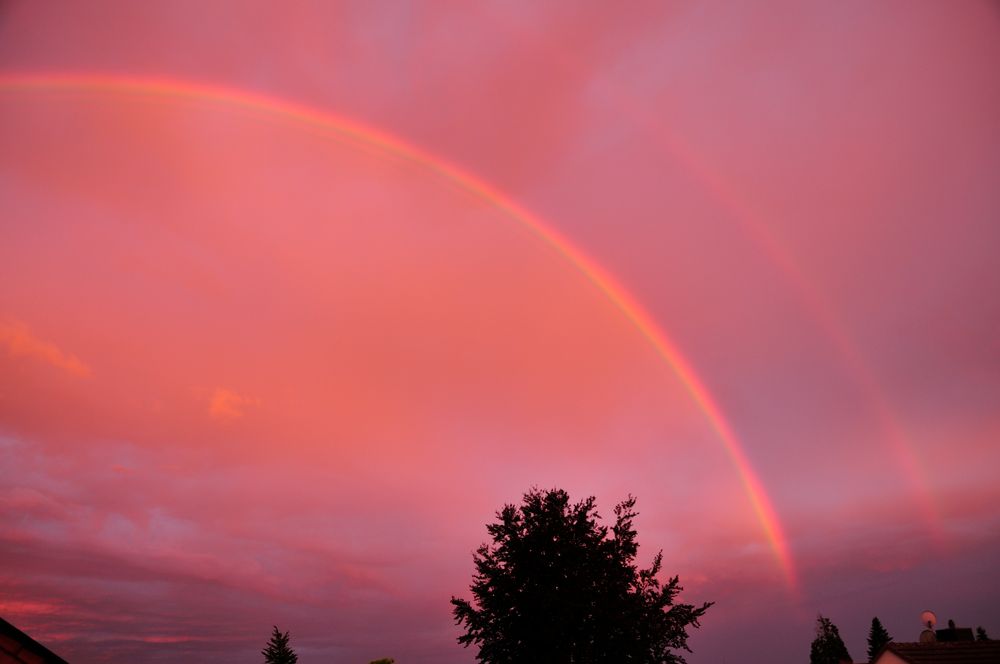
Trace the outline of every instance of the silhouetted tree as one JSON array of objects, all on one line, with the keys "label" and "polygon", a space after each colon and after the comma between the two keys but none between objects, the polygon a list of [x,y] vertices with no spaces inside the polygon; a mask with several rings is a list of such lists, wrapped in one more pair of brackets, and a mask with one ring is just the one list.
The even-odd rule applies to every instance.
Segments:
[{"label": "silhouetted tree", "polygon": [[282,634],[275,625],[273,631],[266,648],[260,652],[264,657],[264,664],[296,664],[298,660],[297,655],[289,646],[289,634],[287,631]]},{"label": "silhouetted tree", "polygon": [[615,508],[615,524],[610,528],[599,524],[593,496],[571,505],[566,491],[534,489],[524,495],[522,506],[506,505],[486,528],[494,543],[481,545],[473,556],[476,569],[472,582],[473,603],[452,597],[454,619],[466,632],[457,639],[463,646],[478,645],[478,661],[490,664],[516,664],[532,662],[587,664],[613,662],[644,664],[685,663],[672,649],[687,649],[687,627],[699,627],[699,619],[711,605],[673,604],[681,589],[676,576],[661,585],[662,552],[656,554],[650,567],[640,570],[634,562],[638,548],[633,524],[635,499],[630,497]]},{"label": "silhouetted tree", "polygon": [[878,617],[873,617],[868,638],[868,650],[867,652],[869,660],[874,660],[876,654],[888,643],[892,641],[892,637],[882,625]]},{"label": "silhouetted tree", "polygon": [[394,664],[395,660],[392,658],[381,658],[377,660],[373,660],[368,664]]},{"label": "silhouetted tree", "polygon": [[819,615],[817,619],[816,636],[811,645],[810,664],[839,664],[843,662],[851,662],[852,660],[839,634],[839,630],[829,619]]},{"label": "silhouetted tree", "polygon": [[976,640],[981,641],[986,641],[990,640],[984,627],[978,626],[976,629]]}]

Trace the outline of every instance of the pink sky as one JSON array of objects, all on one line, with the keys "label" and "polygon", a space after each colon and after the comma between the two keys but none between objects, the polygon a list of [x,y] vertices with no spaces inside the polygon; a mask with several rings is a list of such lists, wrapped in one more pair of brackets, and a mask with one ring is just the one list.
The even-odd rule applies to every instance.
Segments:
[{"label": "pink sky", "polygon": [[[473,552],[495,510],[535,485],[596,496],[604,514],[629,493],[637,495],[642,562],[663,548],[666,572],[680,574],[688,601],[717,601],[691,641],[690,663],[804,661],[817,611],[834,619],[856,661],[863,659],[868,625],[876,614],[899,641],[916,639],[921,609],[1000,635],[1000,483],[1000,222],[1000,11],[990,2],[936,2],[832,3],[424,3],[109,2],[0,4],[0,614],[73,662],[167,662],[205,651],[221,663],[253,660],[275,624],[290,631],[301,662],[470,663],[475,653],[456,645],[448,598],[468,594]],[[539,230],[567,239],[633,304],[625,311]],[[648,334],[670,340],[691,376],[661,356]],[[337,131],[332,119],[378,133],[396,148]],[[734,448],[719,436],[720,420],[732,427]],[[774,507],[762,519],[753,499]],[[149,91],[169,80],[175,93]]]}]

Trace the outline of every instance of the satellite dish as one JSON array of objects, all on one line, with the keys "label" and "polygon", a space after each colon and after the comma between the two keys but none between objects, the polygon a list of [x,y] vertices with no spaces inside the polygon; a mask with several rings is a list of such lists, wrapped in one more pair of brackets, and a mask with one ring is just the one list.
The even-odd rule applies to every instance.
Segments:
[{"label": "satellite dish", "polygon": [[937,622],[936,615],[931,610],[926,610],[922,612],[920,617],[922,625],[924,625],[928,629],[933,629]]}]

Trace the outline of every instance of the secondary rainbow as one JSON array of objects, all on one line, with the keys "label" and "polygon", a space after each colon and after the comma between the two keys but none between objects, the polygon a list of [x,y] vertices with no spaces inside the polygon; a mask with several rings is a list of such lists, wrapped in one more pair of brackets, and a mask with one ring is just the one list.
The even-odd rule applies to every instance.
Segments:
[{"label": "secondary rainbow", "polygon": [[235,88],[163,78],[139,78],[100,74],[34,73],[0,73],[0,91],[17,92],[71,91],[125,94],[205,101],[248,108],[260,114],[298,123],[330,137],[349,140],[378,148],[397,158],[415,163],[439,175],[466,192],[486,201],[520,224],[570,262],[625,315],[673,371],[706,417],[736,468],[755,514],[791,591],[798,591],[797,577],[790,550],[775,510],[742,445],[713,396],[671,339],[634,297],[609,273],[551,226],[494,187],[446,161],[389,134],[319,109]]},{"label": "secondary rainbow", "polygon": [[941,516],[936,506],[923,468],[897,417],[885,396],[877,378],[838,316],[832,303],[825,297],[786,246],[779,238],[715,171],[707,167],[706,163],[682,138],[636,108],[624,107],[623,111],[637,120],[666,152],[681,163],[686,171],[703,186],[717,204],[784,277],[784,282],[792,287],[807,312],[822,330],[837,352],[876,419],[884,440],[897,462],[897,467],[911,487],[917,506],[930,534],[939,547],[945,545],[945,534]]}]

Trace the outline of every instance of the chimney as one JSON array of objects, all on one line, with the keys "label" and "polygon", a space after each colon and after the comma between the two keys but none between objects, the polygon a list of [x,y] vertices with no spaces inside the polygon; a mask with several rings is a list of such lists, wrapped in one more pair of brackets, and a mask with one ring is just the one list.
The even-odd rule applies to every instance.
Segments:
[{"label": "chimney", "polygon": [[954,620],[949,620],[947,629],[936,630],[936,640],[945,642],[968,641],[974,641],[974,634],[972,628],[962,628],[956,627]]}]

